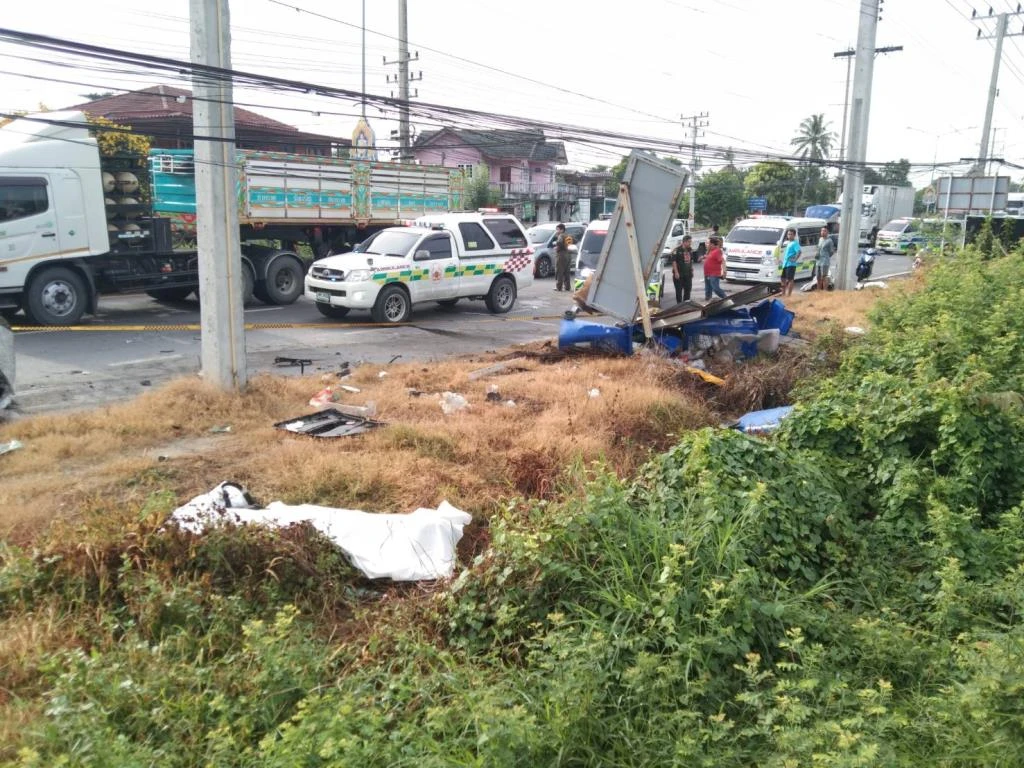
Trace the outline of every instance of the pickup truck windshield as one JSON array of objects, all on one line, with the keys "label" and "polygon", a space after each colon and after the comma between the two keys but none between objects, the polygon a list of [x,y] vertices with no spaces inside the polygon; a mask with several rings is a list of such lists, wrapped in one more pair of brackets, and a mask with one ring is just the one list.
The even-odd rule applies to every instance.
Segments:
[{"label": "pickup truck windshield", "polygon": [[364,251],[369,254],[390,255],[401,257],[406,257],[424,233],[424,230],[411,228],[407,231],[382,231],[375,236]]}]

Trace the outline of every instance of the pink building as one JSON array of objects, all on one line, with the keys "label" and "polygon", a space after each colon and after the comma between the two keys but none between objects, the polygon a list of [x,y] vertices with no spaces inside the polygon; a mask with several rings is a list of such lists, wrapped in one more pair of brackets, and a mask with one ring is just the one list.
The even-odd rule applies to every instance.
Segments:
[{"label": "pink building", "polygon": [[556,166],[567,162],[564,144],[558,141],[547,141],[541,130],[480,130],[445,128],[438,131],[422,132],[412,149],[419,163],[463,169],[468,175],[481,166],[487,165],[490,184],[497,194],[501,207],[512,212],[526,222],[568,219],[577,196],[573,186],[556,181]]}]

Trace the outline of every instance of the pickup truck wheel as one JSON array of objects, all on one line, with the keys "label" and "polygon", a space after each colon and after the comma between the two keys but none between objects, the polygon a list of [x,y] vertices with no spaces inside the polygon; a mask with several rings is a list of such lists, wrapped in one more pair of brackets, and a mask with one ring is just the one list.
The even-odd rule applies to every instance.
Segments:
[{"label": "pickup truck wheel", "polygon": [[194,292],[194,289],[190,287],[173,287],[171,288],[163,288],[147,290],[146,294],[157,301],[166,302],[180,302],[184,300]]},{"label": "pickup truck wheel", "polygon": [[392,324],[406,322],[411,314],[411,304],[409,296],[404,289],[396,285],[386,285],[381,290],[372,312],[374,322]]},{"label": "pickup truck wheel", "polygon": [[349,311],[349,307],[336,306],[318,302],[317,301],[316,306],[319,312],[325,317],[333,319],[341,319],[348,315]]},{"label": "pickup truck wheel", "polygon": [[516,284],[510,276],[502,275],[495,279],[485,299],[486,307],[493,313],[497,314],[506,313],[511,310],[516,300],[517,295]]},{"label": "pickup truck wheel", "polygon": [[550,257],[543,255],[538,258],[536,262],[536,276],[539,278],[547,278],[553,275],[554,269]]},{"label": "pickup truck wheel", "polygon": [[438,300],[438,304],[445,309],[449,309],[455,306],[459,300],[457,297],[452,299]]},{"label": "pickup truck wheel", "polygon": [[29,285],[25,301],[26,314],[35,324],[50,326],[72,325],[78,322],[85,313],[87,298],[85,283],[75,271],[62,267],[50,267],[42,270],[33,277]]},{"label": "pickup truck wheel", "polygon": [[268,268],[262,292],[271,305],[284,305],[294,303],[303,292],[304,273],[300,263],[289,257],[282,257],[272,262]]}]

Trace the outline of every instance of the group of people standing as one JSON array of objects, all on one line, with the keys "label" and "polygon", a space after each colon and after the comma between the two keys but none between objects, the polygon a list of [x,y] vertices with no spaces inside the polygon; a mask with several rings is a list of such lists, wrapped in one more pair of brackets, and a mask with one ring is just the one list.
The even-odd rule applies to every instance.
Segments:
[{"label": "group of people standing", "polygon": [[[677,304],[690,300],[692,289],[694,253],[691,236],[685,235],[679,245],[672,251],[670,260]],[[724,274],[724,258],[722,250],[722,238],[714,233],[708,240],[708,251],[704,259],[705,301],[709,301],[713,295],[724,299],[726,295],[720,284]]]}]

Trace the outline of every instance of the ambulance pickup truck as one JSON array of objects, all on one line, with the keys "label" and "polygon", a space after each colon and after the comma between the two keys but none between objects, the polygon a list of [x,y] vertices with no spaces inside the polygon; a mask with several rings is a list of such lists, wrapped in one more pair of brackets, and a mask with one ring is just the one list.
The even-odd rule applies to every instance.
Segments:
[{"label": "ambulance pickup truck", "polygon": [[483,299],[491,313],[506,313],[514,306],[519,289],[531,285],[533,278],[533,256],[522,224],[512,215],[486,211],[471,213],[432,214],[415,219],[410,225],[383,229],[359,245],[356,252],[328,256],[313,263],[305,279],[305,292],[323,316],[340,319],[354,309],[369,310],[375,323],[402,323],[409,319],[413,305],[431,301],[450,308],[460,299]]}]

